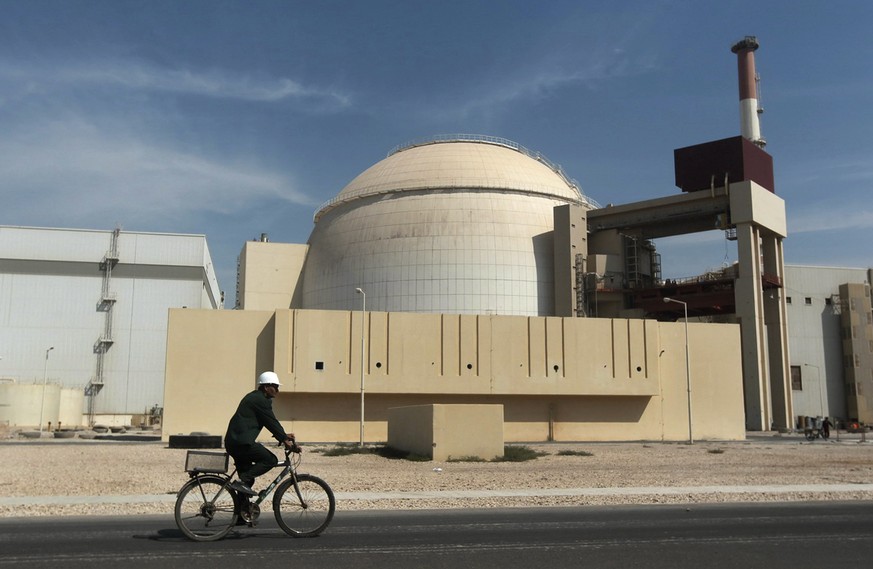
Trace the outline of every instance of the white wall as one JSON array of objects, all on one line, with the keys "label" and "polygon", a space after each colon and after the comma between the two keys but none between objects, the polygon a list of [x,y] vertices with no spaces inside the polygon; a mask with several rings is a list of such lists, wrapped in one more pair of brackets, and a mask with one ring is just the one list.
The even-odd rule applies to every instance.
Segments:
[{"label": "white wall", "polygon": [[[105,332],[107,306],[101,306],[103,279],[100,262],[111,246],[112,231],[25,228],[0,226],[0,375],[21,383],[42,382],[44,372],[50,382],[82,390],[96,374],[97,357],[95,351],[96,342]],[[112,337],[114,342],[104,356],[104,387],[94,400],[96,414],[118,414],[142,413],[154,405],[162,405],[166,346],[167,314],[169,308],[216,308],[219,294],[204,236],[132,233],[121,231],[118,242],[119,262],[113,270],[109,288],[116,298],[112,312]],[[46,349],[54,347],[46,361]]]},{"label": "white wall", "polygon": [[799,366],[802,378],[802,390],[792,390],[795,415],[846,418],[846,404],[840,325],[839,298],[839,285],[850,282],[864,283],[868,277],[867,269],[785,265],[784,295],[792,300],[787,305],[790,359],[791,366]]}]

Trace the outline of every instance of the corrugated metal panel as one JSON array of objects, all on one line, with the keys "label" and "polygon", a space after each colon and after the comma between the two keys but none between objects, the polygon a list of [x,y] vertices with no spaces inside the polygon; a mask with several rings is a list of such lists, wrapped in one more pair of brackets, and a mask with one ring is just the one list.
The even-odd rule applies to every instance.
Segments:
[{"label": "corrugated metal panel", "polygon": [[110,247],[111,231],[52,229],[9,227],[0,227],[0,258],[14,259],[55,260],[99,262]]},{"label": "corrugated metal panel", "polygon": [[122,233],[119,240],[119,250],[121,262],[140,264],[202,266],[205,238],[201,236],[189,236],[166,234],[150,234]]},{"label": "corrugated metal panel", "polygon": [[83,386],[90,376],[93,345],[103,325],[103,317],[97,310],[101,283],[99,279],[79,277],[52,277],[24,275],[4,275],[0,295],[3,308],[0,312],[0,343],[3,359],[0,363],[0,375],[13,377],[21,381],[42,380],[45,361],[45,350],[53,346],[50,356],[49,377],[62,379],[65,386]]},{"label": "corrugated metal panel", "polygon": [[166,351],[167,312],[169,307],[196,306],[202,285],[197,282],[190,281],[139,279],[118,279],[113,281],[117,286],[118,296],[113,316],[113,336],[115,341],[106,354],[104,362],[104,387],[95,399],[95,412],[100,413],[126,412],[138,413],[155,404],[163,404],[163,385]]},{"label": "corrugated metal panel", "polygon": [[[106,330],[106,304],[101,304],[103,277],[98,265],[111,246],[112,231],[87,231],[0,227],[0,357],[0,377],[11,377],[22,382],[41,382],[45,371],[49,382],[56,381],[67,387],[84,388],[96,373],[97,357],[94,346]],[[109,283],[109,290],[115,298],[112,308],[112,343],[104,358],[104,387],[94,400],[96,413],[140,413],[156,404],[162,404],[166,345],[167,312],[170,307],[210,308],[213,304],[206,299],[203,275],[213,274],[204,236],[157,234],[137,234],[121,232],[118,247],[120,264]],[[93,264],[93,269],[83,270],[81,260]],[[47,363],[45,355],[48,347],[53,347]]]}]

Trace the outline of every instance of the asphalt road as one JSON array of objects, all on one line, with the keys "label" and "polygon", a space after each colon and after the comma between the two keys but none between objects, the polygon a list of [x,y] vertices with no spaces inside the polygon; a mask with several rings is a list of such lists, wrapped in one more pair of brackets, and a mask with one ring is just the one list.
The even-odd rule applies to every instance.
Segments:
[{"label": "asphalt road", "polygon": [[76,518],[0,519],[0,567],[125,568],[182,568],[188,569],[230,567],[334,569],[373,567],[380,569],[403,568],[585,567],[658,568],[732,568],[865,567],[873,557],[873,502],[764,503],[679,506],[636,506],[422,511],[339,512],[324,535],[310,539],[289,539],[266,517],[257,528],[244,528],[217,543],[189,543],[175,527],[171,516]]}]

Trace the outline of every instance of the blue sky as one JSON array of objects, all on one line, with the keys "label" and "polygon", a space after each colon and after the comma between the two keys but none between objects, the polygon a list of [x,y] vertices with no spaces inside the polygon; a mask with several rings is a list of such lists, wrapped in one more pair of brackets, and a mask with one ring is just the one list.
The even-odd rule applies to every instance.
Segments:
[{"label": "blue sky", "polygon": [[[206,234],[222,289],[232,306],[237,256],[244,242],[266,232],[274,242],[306,242],[315,209],[397,144],[438,134],[469,133],[506,137],[557,162],[597,202],[617,204],[675,194],[672,149],[740,134],[736,59],[729,47],[747,34],[759,37],[756,65],[761,78],[762,131],[775,162],[777,194],[787,201],[790,234],[784,245],[787,263],[835,266],[873,266],[871,187],[873,183],[873,3],[790,1],[412,1],[31,1],[0,1],[0,224]],[[690,276],[735,260],[735,247],[719,231],[658,241],[665,277]]]}]

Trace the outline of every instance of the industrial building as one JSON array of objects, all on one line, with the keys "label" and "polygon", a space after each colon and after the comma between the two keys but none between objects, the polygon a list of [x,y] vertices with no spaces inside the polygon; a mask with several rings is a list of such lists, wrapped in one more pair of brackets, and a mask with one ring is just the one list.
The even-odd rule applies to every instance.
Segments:
[{"label": "industrial building", "polygon": [[[760,134],[753,55],[758,41],[748,37],[732,47],[738,58],[742,135],[675,150],[676,194],[637,203],[602,207],[582,193],[578,185],[541,154],[495,136],[448,135],[402,145],[355,178],[314,214],[315,226],[307,244],[272,244],[266,238],[246,244],[241,254],[237,291],[239,312],[223,314],[171,312],[168,343],[165,435],[189,431],[221,432],[226,415],[259,371],[272,368],[288,387],[278,401],[279,418],[307,439],[350,440],[367,423],[375,440],[384,440],[390,407],[438,403],[502,404],[509,440],[629,439],[691,440],[696,432],[710,438],[741,438],[746,429],[789,428],[793,422],[790,380],[782,241],[787,234],[784,202],[775,192],[772,163]],[[662,281],[655,238],[706,231],[721,227],[738,243],[738,262],[732,275],[681,283]],[[204,384],[219,385],[228,402],[215,397],[207,413],[192,412],[185,402]],[[690,317],[732,315],[734,323],[690,323]],[[213,362],[214,366],[191,366],[192,360]]]},{"label": "industrial building", "polygon": [[[360,175],[315,214],[316,225],[307,245],[274,244],[265,239],[246,243],[240,256],[239,311],[212,314],[171,310],[168,344],[165,435],[191,431],[218,432],[256,370],[274,369],[287,387],[279,398],[280,418],[305,439],[354,440],[360,421],[356,400],[366,392],[369,435],[383,441],[390,407],[440,403],[504,405],[506,435],[510,440],[639,439],[743,438],[750,405],[743,402],[742,325],[693,323],[688,337],[676,319],[664,299],[694,305],[696,289],[659,283],[656,254],[644,231],[653,226],[676,234],[712,224],[717,215],[732,214],[733,222],[764,237],[784,234],[784,204],[769,190],[742,178],[714,191],[688,192],[643,204],[596,208],[558,168],[540,156],[499,138],[463,136],[407,144]],[[186,404],[205,382],[222,387],[206,412],[198,413]],[[771,406],[771,387],[766,376],[745,386]],[[768,426],[772,408],[753,400],[754,420]],[[751,273],[749,289],[764,297],[760,273]],[[647,304],[649,297],[631,294],[653,291],[658,295],[655,309]],[[760,266],[760,254],[745,262],[751,267]],[[783,399],[779,417],[791,417]],[[691,364],[684,360],[687,340]],[[274,280],[277,266],[285,270]]]},{"label": "industrial building", "polygon": [[[164,405],[164,436],[194,432],[223,433],[228,417],[261,370],[276,370],[284,386],[274,406],[286,429],[309,441],[386,441],[390,409],[441,404],[503,406],[505,440],[653,440],[742,439],[746,430],[794,429],[805,415],[873,420],[873,331],[868,270],[784,266],[782,242],[787,235],[784,200],[777,195],[772,164],[759,125],[754,64],[755,38],[736,43],[740,82],[741,135],[674,150],[675,190],[643,202],[601,206],[558,166],[538,152],[497,136],[445,135],[397,146],[316,210],[308,243],[273,243],[266,234],[243,245],[238,261],[236,310],[223,310],[204,237],[137,233],[0,227],[0,302],[4,308],[0,342],[0,394],[12,393],[22,405],[0,407],[0,422],[23,424],[23,414],[33,417],[41,393],[46,420],[68,423],[83,409],[83,423],[125,421]],[[736,245],[738,262],[718,270],[682,280],[661,278],[658,238],[717,230]]]},{"label": "industrial building", "polygon": [[0,226],[0,420],[0,424],[11,426],[84,425],[127,425],[153,415],[159,417],[163,402],[167,325],[168,308],[217,309],[222,303],[205,236],[115,231]]},{"label": "industrial building", "polygon": [[[386,440],[388,409],[425,404],[502,404],[507,440],[641,439],[684,440],[692,437],[738,439],[745,433],[739,325],[690,323],[693,334],[685,335],[685,324],[627,317],[586,318],[579,299],[586,281],[576,278],[576,267],[590,257],[587,216],[597,209],[558,168],[540,155],[504,140],[488,137],[459,136],[414,143],[396,150],[356,178],[315,214],[316,223],[307,245],[272,243],[266,238],[246,243],[240,255],[238,311],[170,310],[164,436],[195,431],[220,434],[240,395],[250,388],[255,370],[274,369],[284,385],[275,407],[285,426],[307,440],[357,440],[363,412],[368,440]],[[609,229],[593,269],[623,266],[625,256],[610,252],[617,232]],[[739,181],[732,198],[739,203],[764,189]],[[693,422],[689,414],[688,374],[695,375]],[[653,282],[649,262],[637,272],[641,282]],[[191,397],[209,397],[209,405],[191,408]],[[690,369],[684,354],[687,341],[693,356]]]},{"label": "industrial building", "polygon": [[827,417],[873,424],[873,315],[870,284],[873,280],[873,269],[865,268],[790,266],[786,267],[786,302],[788,307],[792,392],[798,428],[803,427],[804,417]]}]

